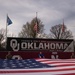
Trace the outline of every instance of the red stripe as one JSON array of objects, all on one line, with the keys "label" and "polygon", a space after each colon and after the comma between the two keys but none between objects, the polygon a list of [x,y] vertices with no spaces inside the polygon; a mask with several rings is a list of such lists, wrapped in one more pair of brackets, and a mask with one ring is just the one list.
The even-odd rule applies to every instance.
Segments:
[{"label": "red stripe", "polygon": [[10,71],[0,71],[0,73],[26,73],[39,72],[53,72],[64,71],[68,71],[75,70],[75,68],[66,68],[68,69],[63,68],[65,69],[61,69],[51,70],[22,70],[12,71],[14,70]]}]

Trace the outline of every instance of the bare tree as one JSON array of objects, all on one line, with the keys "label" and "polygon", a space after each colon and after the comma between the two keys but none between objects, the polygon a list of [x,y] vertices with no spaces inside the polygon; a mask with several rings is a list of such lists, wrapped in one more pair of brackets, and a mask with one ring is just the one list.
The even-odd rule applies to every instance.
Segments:
[{"label": "bare tree", "polygon": [[72,33],[69,29],[68,31],[67,28],[65,25],[61,24],[57,25],[56,25],[50,28],[52,29],[50,29],[51,35],[50,33],[51,38],[56,39],[69,39],[73,38]]},{"label": "bare tree", "polygon": [[26,37],[26,38],[30,36],[29,34],[30,28],[30,24],[28,22],[24,25],[23,26],[21,32],[19,34],[20,37]]},{"label": "bare tree", "polygon": [[[35,38],[38,32],[39,33],[43,33],[44,29],[44,25],[42,24],[41,20],[37,18],[37,20],[36,22],[36,17],[34,18],[33,19],[31,22],[28,22],[24,25],[23,26],[21,32],[19,33],[19,37],[31,38]],[[35,25],[37,21],[37,32],[34,30],[34,27]]]},{"label": "bare tree", "polygon": [[3,46],[3,44],[5,37],[5,30],[4,29],[0,29],[0,48],[4,47]]}]

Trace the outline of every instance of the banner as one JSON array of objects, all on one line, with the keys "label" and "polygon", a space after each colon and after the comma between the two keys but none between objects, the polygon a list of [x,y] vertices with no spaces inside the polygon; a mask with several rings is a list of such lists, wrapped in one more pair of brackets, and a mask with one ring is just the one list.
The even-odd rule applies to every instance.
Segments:
[{"label": "banner", "polygon": [[74,49],[73,40],[71,39],[66,40],[62,39],[64,40],[59,39],[61,40],[55,39],[47,39],[33,38],[18,38],[8,37],[7,40],[7,50],[10,51],[23,51],[34,50],[32,51],[37,50],[48,50],[52,52],[57,52],[55,51],[62,52],[74,52]]}]

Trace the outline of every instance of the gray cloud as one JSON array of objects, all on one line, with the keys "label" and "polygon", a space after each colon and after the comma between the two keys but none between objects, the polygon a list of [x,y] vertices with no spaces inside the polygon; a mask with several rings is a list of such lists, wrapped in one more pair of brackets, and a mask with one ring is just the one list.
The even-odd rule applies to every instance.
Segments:
[{"label": "gray cloud", "polygon": [[63,22],[63,18],[67,26],[73,33],[75,36],[74,31],[74,27],[72,29],[72,25],[73,27],[75,23],[74,21],[75,19],[75,0],[0,0],[0,21],[1,27],[5,28],[6,26],[5,27],[6,23],[6,15],[8,12],[9,17],[12,19],[13,23],[12,25],[8,27],[9,31],[10,32],[16,35],[19,31],[20,32],[21,29],[23,25],[24,24],[28,21],[30,21],[37,15],[34,13],[38,12],[38,16],[42,21],[45,26],[45,30],[48,34],[49,32],[50,27]]}]

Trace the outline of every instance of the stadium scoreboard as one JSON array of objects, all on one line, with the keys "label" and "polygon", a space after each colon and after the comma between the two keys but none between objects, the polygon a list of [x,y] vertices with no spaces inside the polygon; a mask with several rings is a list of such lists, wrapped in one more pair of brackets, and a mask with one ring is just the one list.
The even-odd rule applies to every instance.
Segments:
[{"label": "stadium scoreboard", "polygon": [[74,50],[74,46],[73,39],[49,39],[35,38],[18,38],[12,37],[8,37],[7,40],[7,50],[10,51],[25,51],[32,50],[30,51],[34,50],[32,51],[37,50],[48,50],[53,52],[54,51],[67,52],[73,52]]}]

